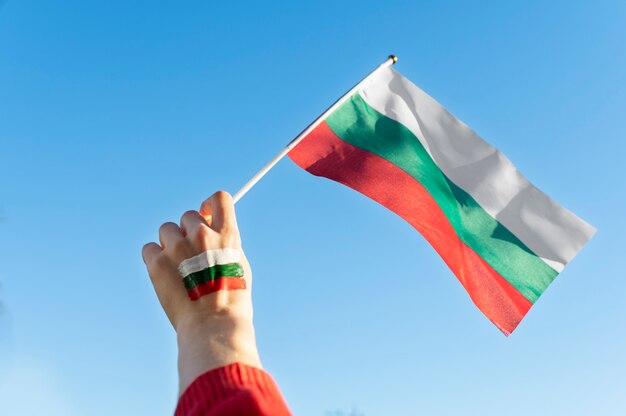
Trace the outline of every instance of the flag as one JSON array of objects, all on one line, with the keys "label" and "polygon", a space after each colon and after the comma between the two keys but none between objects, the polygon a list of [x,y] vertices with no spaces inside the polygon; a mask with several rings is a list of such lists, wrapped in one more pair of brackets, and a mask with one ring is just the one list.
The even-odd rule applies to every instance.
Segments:
[{"label": "flag", "polygon": [[466,125],[453,116],[431,97],[390,67],[382,70],[366,81],[364,85],[303,139],[288,155],[295,163],[312,174],[339,182],[369,197],[400,216],[425,237],[460,281],[477,307],[507,336],[511,333],[544,291],[595,232],[595,228],[558,204],[531,184],[502,153],[484,141]]}]

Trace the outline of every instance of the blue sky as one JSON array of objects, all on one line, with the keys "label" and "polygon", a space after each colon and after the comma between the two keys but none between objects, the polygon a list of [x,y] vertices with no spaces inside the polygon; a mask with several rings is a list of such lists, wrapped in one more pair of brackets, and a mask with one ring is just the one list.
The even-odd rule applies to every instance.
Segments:
[{"label": "blue sky", "polygon": [[[278,382],[295,414],[307,416],[419,414],[438,415],[621,415],[626,413],[626,334],[626,274],[623,267],[626,193],[624,110],[626,105],[626,5],[622,1],[434,2],[401,1],[283,2],[0,1],[0,415],[169,415],[176,404],[176,340],[151,288],[140,257],[141,245],[155,238],[159,223],[176,219],[218,188],[234,192],[331,102],[391,53],[399,55],[397,68],[503,152],[542,190],[598,228],[598,233],[539,300],[517,330],[508,340],[480,314],[450,271],[423,238],[399,218],[354,191],[308,174],[285,159],[237,205],[244,245],[255,274],[255,318],[262,361]],[[393,262],[396,275],[378,257]]]}]

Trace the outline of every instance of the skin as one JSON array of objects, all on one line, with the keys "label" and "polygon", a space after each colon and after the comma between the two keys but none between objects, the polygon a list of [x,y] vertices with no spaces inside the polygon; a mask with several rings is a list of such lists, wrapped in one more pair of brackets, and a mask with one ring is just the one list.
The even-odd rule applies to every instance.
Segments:
[{"label": "skin", "polygon": [[[253,310],[251,297],[252,277],[250,266],[242,250],[232,197],[227,192],[218,191],[202,203],[200,211],[186,211],[178,224],[170,222],[162,224],[159,230],[160,245],[152,241],[143,247],[142,255],[158,298],[177,335],[178,348],[179,396],[200,375],[210,370],[237,362],[261,368],[256,342],[253,323]],[[184,260],[208,250],[220,248],[238,248],[241,252],[247,290],[223,290],[206,295],[195,301],[189,299],[177,266]]]}]

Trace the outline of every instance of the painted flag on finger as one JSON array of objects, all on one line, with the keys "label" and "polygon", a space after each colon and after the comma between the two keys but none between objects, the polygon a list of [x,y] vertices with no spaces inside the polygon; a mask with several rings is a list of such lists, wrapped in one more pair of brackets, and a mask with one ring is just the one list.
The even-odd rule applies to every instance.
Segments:
[{"label": "painted flag on finger", "polygon": [[373,199],[404,219],[425,237],[460,281],[477,307],[507,336],[512,332],[544,291],[595,232],[595,228],[558,204],[527,181],[507,158],[443,108],[439,103],[390,67],[376,74],[311,132],[289,154],[291,159],[308,172],[339,182]]}]

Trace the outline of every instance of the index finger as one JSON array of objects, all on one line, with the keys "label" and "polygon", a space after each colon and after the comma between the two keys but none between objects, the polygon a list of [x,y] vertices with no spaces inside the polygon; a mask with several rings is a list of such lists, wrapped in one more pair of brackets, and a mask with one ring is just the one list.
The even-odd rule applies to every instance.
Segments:
[{"label": "index finger", "polygon": [[229,193],[224,191],[218,191],[202,203],[200,210],[200,214],[206,218],[210,217],[211,218],[209,222],[211,228],[217,231],[221,231],[225,228],[236,229],[237,225],[233,199]]}]

